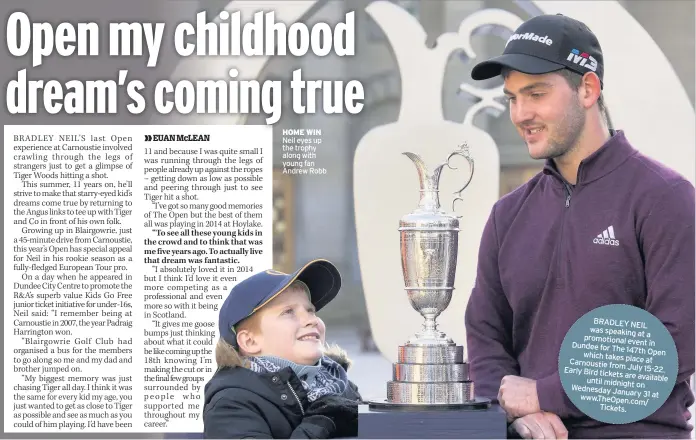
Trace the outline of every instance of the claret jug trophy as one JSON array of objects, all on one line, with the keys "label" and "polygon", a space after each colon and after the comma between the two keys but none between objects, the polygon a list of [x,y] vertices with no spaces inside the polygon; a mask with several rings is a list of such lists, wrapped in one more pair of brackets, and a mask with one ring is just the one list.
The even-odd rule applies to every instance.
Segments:
[{"label": "claret jug trophy", "polygon": [[[421,330],[413,335],[405,344],[398,347],[398,361],[393,366],[393,379],[387,383],[387,401],[370,401],[369,406],[371,410],[484,409],[490,407],[490,400],[474,397],[474,383],[469,378],[468,363],[463,360],[463,346],[457,344],[437,327],[437,318],[450,304],[454,289],[458,250],[459,218],[454,212],[456,202],[461,200],[461,194],[471,181],[474,173],[474,163],[467,146],[463,144],[449,155],[445,161],[430,172],[422,159],[417,154],[403,152],[415,165],[420,183],[420,200],[416,209],[401,218],[399,228],[402,269],[407,297],[413,307],[424,319]],[[439,193],[440,176],[445,166],[452,168],[449,161],[455,156],[462,156],[469,164],[469,176],[464,186],[457,192],[452,204],[452,213],[441,209]]]}]

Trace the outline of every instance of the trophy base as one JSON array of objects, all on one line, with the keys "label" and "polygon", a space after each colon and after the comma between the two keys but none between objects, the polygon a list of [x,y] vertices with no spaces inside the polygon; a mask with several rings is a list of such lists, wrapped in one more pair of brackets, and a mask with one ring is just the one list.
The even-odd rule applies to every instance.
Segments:
[{"label": "trophy base", "polygon": [[389,381],[387,384],[387,401],[392,403],[409,404],[464,404],[475,400],[474,395],[474,386],[473,382],[467,380],[460,382],[411,382]]},{"label": "trophy base", "polygon": [[474,411],[485,410],[491,407],[491,400],[483,398],[474,398],[473,400],[465,402],[453,403],[403,403],[391,402],[386,400],[382,401],[368,401],[367,403],[370,410],[375,411],[441,411],[464,410]]},{"label": "trophy base", "polygon": [[463,360],[463,346],[451,345],[406,345],[399,346],[398,362],[393,364],[393,379],[387,383],[386,403],[373,402],[373,405],[403,410],[404,408],[425,409],[432,407],[439,409],[468,409],[480,407],[486,408],[486,400],[475,399],[474,384],[469,377],[469,364]]},{"label": "trophy base", "polygon": [[393,366],[393,378],[395,382],[428,383],[440,383],[465,382],[469,380],[469,367],[468,363],[447,364],[426,364],[404,363],[395,363]]},{"label": "trophy base", "polygon": [[463,364],[463,346],[451,345],[408,345],[398,346],[398,363],[405,364]]}]

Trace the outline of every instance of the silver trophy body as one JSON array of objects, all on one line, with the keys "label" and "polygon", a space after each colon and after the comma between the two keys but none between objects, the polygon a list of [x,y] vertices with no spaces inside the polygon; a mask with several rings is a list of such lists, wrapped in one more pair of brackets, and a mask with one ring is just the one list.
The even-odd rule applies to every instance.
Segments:
[{"label": "silver trophy body", "polygon": [[454,290],[458,251],[459,217],[442,209],[439,200],[439,183],[442,170],[453,156],[462,156],[468,161],[470,173],[465,185],[458,191],[452,205],[461,200],[460,194],[470,184],[474,170],[474,163],[465,145],[447,156],[446,161],[430,172],[421,158],[413,153],[403,153],[415,163],[420,183],[420,197],[418,208],[401,218],[399,227],[402,270],[408,299],[415,310],[419,312],[425,320],[420,331],[416,333],[403,345],[398,347],[398,362],[393,365],[393,379],[387,383],[387,402],[371,402],[371,409],[395,409],[424,408],[428,409],[485,408],[491,403],[486,399],[477,399],[474,394],[474,385],[469,376],[468,363],[463,360],[463,346],[457,344],[437,328],[437,317],[449,306]]}]

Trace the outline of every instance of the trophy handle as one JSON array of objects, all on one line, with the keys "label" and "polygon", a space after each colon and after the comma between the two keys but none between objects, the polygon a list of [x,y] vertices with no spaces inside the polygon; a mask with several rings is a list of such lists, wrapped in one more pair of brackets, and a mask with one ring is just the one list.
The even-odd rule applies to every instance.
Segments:
[{"label": "trophy handle", "polygon": [[[446,164],[451,170],[455,170],[458,168],[450,166],[450,161],[452,157],[456,156],[460,156],[466,159],[469,165],[469,171],[470,171],[468,179],[462,188],[453,193],[457,195],[454,199],[452,203],[452,211],[456,213],[455,205],[457,201],[463,201],[461,195],[463,191],[467,188],[471,181],[473,177],[474,171],[474,162],[472,157],[470,156],[468,147],[466,143],[459,146],[459,150],[452,152],[447,158]],[[455,215],[456,218],[462,218],[463,216],[459,215]]]}]

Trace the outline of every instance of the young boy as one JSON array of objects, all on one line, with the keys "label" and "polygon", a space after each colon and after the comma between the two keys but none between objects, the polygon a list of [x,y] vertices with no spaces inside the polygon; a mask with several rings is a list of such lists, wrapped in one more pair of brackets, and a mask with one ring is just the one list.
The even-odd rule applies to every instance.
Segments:
[{"label": "young boy", "polygon": [[325,348],[325,324],[314,314],[336,297],[341,285],[340,273],[332,263],[321,259],[310,262],[292,274],[268,270],[256,274],[234,286],[220,310],[219,319],[220,338],[216,348],[217,371],[205,387],[205,403],[203,415],[205,438],[329,438],[357,436],[357,403],[361,399],[356,387],[348,379],[346,371],[350,364],[344,352],[339,349],[330,354]]}]

